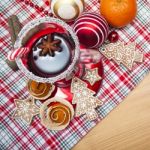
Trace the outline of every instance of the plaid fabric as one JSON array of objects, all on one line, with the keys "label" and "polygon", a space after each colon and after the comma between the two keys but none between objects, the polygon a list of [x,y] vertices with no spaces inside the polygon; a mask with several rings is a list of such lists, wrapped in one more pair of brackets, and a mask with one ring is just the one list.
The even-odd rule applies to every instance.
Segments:
[{"label": "plaid fabric", "polygon": [[[0,123],[1,121],[0,130],[0,149],[4,150],[7,149],[13,150],[22,149],[30,149],[34,150],[41,149],[70,149],[100,121],[107,116],[109,112],[117,106],[135,87],[144,77],[150,70],[150,24],[149,20],[150,12],[150,3],[146,0],[138,0],[138,13],[137,17],[131,24],[126,27],[122,29],[118,30],[120,36],[120,40],[127,43],[131,41],[136,41],[138,50],[144,53],[145,57],[144,63],[134,65],[133,71],[129,71],[122,66],[118,66],[113,62],[103,58],[104,70],[104,76],[103,83],[98,95],[104,102],[103,106],[97,109],[99,115],[99,119],[91,122],[85,120],[85,116],[78,118],[74,118],[66,129],[62,131],[51,131],[47,129],[40,124],[40,120],[38,116],[36,116],[31,126],[28,126],[23,122],[19,120],[15,121],[11,118],[12,111],[15,107],[14,102],[14,98],[24,98],[28,96],[28,93],[26,87],[26,79],[20,71],[14,72],[9,68],[5,62],[6,57],[8,52],[12,47],[10,37],[8,30],[7,19],[10,15],[15,14],[19,17],[20,21],[25,25],[26,23],[34,18],[44,16],[43,12],[40,12],[26,5],[18,0],[0,0],[0,18],[1,16],[0,25],[0,78],[0,102],[1,106]],[[86,11],[98,11],[99,5],[97,0],[86,0]],[[46,5],[44,0],[33,0],[33,2],[43,7],[47,10],[50,8]]]}]

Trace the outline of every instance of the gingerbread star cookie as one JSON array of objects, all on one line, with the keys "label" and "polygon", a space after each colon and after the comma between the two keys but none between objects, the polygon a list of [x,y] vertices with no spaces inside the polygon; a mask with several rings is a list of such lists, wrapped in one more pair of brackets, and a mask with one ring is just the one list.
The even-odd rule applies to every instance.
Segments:
[{"label": "gingerbread star cookie", "polygon": [[32,120],[35,115],[39,114],[39,107],[37,106],[36,105],[33,98],[29,97],[29,98],[22,100],[24,99],[16,99],[14,100],[16,107],[16,109],[12,116],[12,117],[16,119],[17,118],[19,118],[23,120],[28,124],[30,124]]},{"label": "gingerbread star cookie", "polygon": [[84,77],[83,78],[83,79],[88,81],[91,85],[94,85],[94,83],[102,79],[99,75],[98,72],[98,68],[93,68],[95,69],[86,69],[85,72],[86,72]]}]

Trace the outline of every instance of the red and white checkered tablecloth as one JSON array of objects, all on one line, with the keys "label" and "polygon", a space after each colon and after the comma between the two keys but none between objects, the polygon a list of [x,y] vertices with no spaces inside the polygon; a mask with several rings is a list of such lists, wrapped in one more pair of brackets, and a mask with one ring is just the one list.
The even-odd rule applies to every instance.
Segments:
[{"label": "red and white checkered tablecloth", "polygon": [[[0,115],[0,149],[4,150],[8,149],[11,150],[24,149],[28,150],[47,149],[70,149],[100,121],[107,116],[109,112],[117,106],[135,87],[144,77],[150,70],[150,2],[147,0],[138,0],[138,14],[135,20],[125,28],[116,30],[120,36],[120,41],[127,43],[131,41],[136,41],[138,50],[144,53],[145,61],[141,64],[136,64],[131,72],[122,66],[118,66],[112,61],[110,61],[103,57],[104,73],[104,77],[102,85],[98,95],[104,101],[104,105],[97,109],[99,115],[99,119],[95,121],[86,121],[85,116],[78,118],[74,118],[66,129],[61,131],[51,131],[47,129],[40,124],[40,120],[38,116],[36,116],[31,126],[28,126],[23,122],[19,120],[16,122],[11,118],[12,112],[15,107],[14,102],[14,98],[26,98],[28,94],[26,87],[26,79],[24,75],[20,71],[16,72],[12,71],[5,62],[6,57],[8,52],[12,47],[9,33],[8,28],[7,20],[9,16],[14,14],[18,16],[20,20],[24,25],[31,20],[39,17],[44,16],[44,13],[32,8],[19,0],[1,0],[0,3],[0,106],[1,110]],[[86,4],[86,11],[99,11],[99,5],[98,0],[85,0]],[[33,0],[33,2],[43,7],[47,10],[50,8],[46,5],[44,0]]]}]

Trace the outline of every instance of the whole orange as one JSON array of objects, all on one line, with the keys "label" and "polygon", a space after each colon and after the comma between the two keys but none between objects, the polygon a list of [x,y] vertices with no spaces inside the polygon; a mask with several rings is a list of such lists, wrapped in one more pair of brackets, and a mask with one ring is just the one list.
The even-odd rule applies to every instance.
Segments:
[{"label": "whole orange", "polygon": [[137,12],[137,5],[136,0],[101,0],[100,3],[100,11],[101,13],[107,21],[111,26],[116,27],[118,28],[123,27],[130,23],[135,17]]}]

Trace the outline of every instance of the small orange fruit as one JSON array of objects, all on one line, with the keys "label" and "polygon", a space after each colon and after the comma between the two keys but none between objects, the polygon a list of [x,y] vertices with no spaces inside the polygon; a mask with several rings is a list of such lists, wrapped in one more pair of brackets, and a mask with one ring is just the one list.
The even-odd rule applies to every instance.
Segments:
[{"label": "small orange fruit", "polygon": [[107,21],[111,26],[116,27],[118,28],[123,27],[130,23],[135,17],[137,12],[137,5],[136,0],[101,0],[100,7],[100,11],[101,13]]}]

